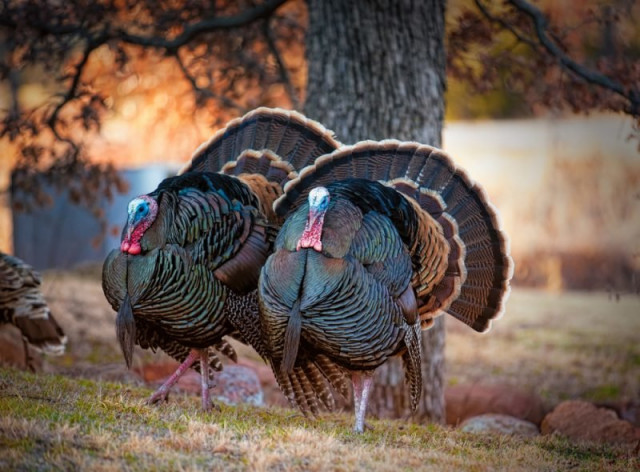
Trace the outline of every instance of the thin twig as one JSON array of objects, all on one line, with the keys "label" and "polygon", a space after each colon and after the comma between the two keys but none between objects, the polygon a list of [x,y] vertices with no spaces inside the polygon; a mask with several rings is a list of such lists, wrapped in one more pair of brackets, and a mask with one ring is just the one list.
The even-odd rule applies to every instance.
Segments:
[{"label": "thin twig", "polygon": [[57,132],[55,129],[55,123],[60,112],[65,105],[77,98],[75,95],[77,89],[80,82],[81,76],[88,61],[89,57],[93,51],[102,44],[91,41],[89,41],[83,52],[82,56],[77,66],[70,85],[60,102],[55,108],[47,121],[49,126],[57,137]]},{"label": "thin twig", "polygon": [[486,6],[479,0],[475,0],[475,4],[484,16],[491,21],[496,23],[500,25],[504,28],[509,31],[521,42],[528,45],[535,51],[539,51],[538,45],[531,39],[526,37],[511,24],[503,19],[499,17],[492,15]]},{"label": "thin twig", "polygon": [[300,109],[300,103],[295,89],[292,84],[288,70],[285,65],[277,46],[270,24],[269,19],[266,19],[263,24],[263,30],[267,44],[276,61],[280,74],[280,78],[284,85],[287,92],[291,99],[292,103],[294,109]]},{"label": "thin twig", "polygon": [[243,114],[247,112],[246,108],[245,108],[233,100],[223,95],[213,93],[210,89],[204,88],[198,86],[195,78],[188,70],[178,53],[173,55],[180,69],[196,94],[202,94],[203,96],[217,100],[227,107],[236,109]]}]

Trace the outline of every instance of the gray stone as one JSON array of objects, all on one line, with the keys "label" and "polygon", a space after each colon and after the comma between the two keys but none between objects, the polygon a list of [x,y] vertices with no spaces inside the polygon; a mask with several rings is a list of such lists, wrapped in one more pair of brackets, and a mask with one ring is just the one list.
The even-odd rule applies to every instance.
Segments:
[{"label": "gray stone", "polygon": [[242,403],[246,403],[258,406],[264,405],[264,394],[258,376],[255,371],[248,367],[236,365],[226,365],[223,371],[215,375],[215,387],[212,388],[211,393],[213,399],[220,401],[229,405],[236,405]]},{"label": "gray stone", "polygon": [[524,437],[531,437],[539,435],[539,431],[536,425],[528,421],[522,420],[511,416],[500,414],[485,414],[467,419],[460,425],[460,429],[465,432],[482,434],[487,433],[513,435]]}]

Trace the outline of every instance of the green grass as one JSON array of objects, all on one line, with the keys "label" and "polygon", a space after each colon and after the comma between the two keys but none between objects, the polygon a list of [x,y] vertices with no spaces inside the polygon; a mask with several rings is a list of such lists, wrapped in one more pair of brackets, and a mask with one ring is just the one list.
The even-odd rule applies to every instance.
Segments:
[{"label": "green grass", "polygon": [[352,416],[344,414],[332,414],[315,421],[306,419],[292,410],[274,408],[236,407],[220,406],[220,411],[200,412],[198,398],[176,395],[167,404],[156,407],[147,406],[144,401],[151,391],[122,384],[73,379],[58,375],[42,374],[36,375],[10,369],[0,369],[0,469],[5,470],[223,470],[386,470],[396,472],[404,470],[594,470],[632,470],[640,466],[640,462],[623,448],[592,444],[575,444],[556,436],[522,439],[506,436],[477,436],[437,425],[418,425],[395,421],[370,421],[374,429],[360,436],[351,433]]}]

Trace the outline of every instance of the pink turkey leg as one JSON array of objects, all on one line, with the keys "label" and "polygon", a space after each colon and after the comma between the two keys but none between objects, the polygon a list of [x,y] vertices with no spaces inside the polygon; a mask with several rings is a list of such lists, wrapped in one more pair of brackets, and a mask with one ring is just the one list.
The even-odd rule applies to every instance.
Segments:
[{"label": "pink turkey leg", "polygon": [[176,370],[150,398],[147,403],[152,404],[162,401],[166,401],[170,389],[178,380],[193,364],[197,359],[201,358],[201,351],[193,348],[185,360]]}]

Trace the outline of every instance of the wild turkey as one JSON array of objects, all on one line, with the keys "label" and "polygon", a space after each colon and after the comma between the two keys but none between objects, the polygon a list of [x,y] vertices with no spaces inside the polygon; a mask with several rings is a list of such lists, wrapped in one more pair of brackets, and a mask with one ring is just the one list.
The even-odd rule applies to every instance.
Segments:
[{"label": "wild turkey", "polygon": [[267,349],[281,383],[294,371],[300,358],[307,360],[320,356],[351,373],[356,417],[355,431],[363,432],[366,407],[375,369],[392,356],[402,356],[412,407],[416,409],[421,389],[421,330],[431,326],[435,317],[442,313],[449,313],[479,332],[488,330],[492,321],[503,312],[512,270],[506,237],[500,228],[496,213],[483,191],[440,150],[424,145],[389,140],[380,142],[365,141],[319,158],[285,186],[285,194],[274,204],[278,215],[288,214],[275,243],[275,248],[262,270],[259,286],[261,324]]},{"label": "wild turkey", "polygon": [[[205,410],[210,409],[209,392],[211,371],[223,368],[215,350],[235,360],[235,352],[223,337],[231,334],[250,344],[261,354],[265,355],[258,324],[257,284],[260,270],[271,250],[279,222],[272,210],[273,201],[281,195],[284,183],[297,176],[295,169],[305,166],[316,157],[335,150],[339,145],[328,130],[298,113],[275,109],[260,108],[230,123],[199,148],[178,176],[165,179],[154,192],[132,199],[128,207],[128,219],[123,231],[120,249],[109,253],[103,267],[103,290],[112,307],[117,310],[116,329],[127,365],[131,365],[134,343],[145,349],[161,349],[180,362],[180,367],[149,399],[150,404],[166,399],[170,388],[193,363],[202,375],[202,405]],[[296,390],[296,396],[311,395],[330,407],[332,399],[327,382],[309,382],[307,375],[335,376],[330,365],[323,369],[321,361],[307,366],[293,380],[306,388]]]},{"label": "wild turkey", "polygon": [[19,328],[22,334],[25,352],[25,361],[28,368],[34,370],[29,352],[29,343],[36,351],[51,355],[60,355],[64,353],[67,339],[59,325],[53,317],[41,291],[41,277],[39,273],[23,261],[16,257],[0,253],[0,322],[13,324]]}]

